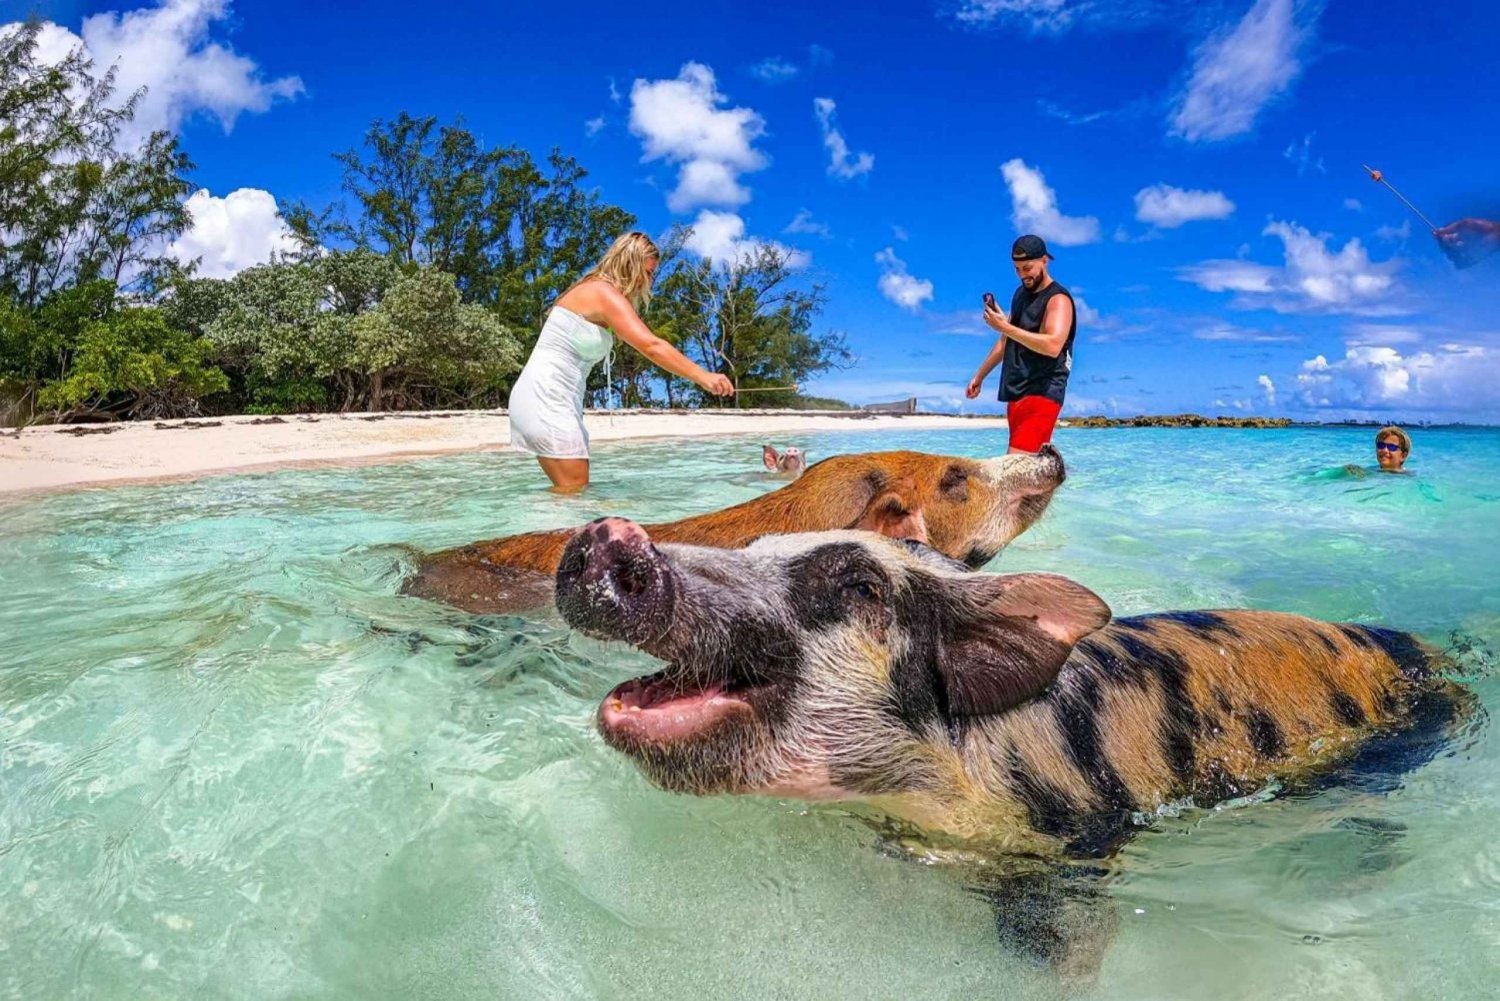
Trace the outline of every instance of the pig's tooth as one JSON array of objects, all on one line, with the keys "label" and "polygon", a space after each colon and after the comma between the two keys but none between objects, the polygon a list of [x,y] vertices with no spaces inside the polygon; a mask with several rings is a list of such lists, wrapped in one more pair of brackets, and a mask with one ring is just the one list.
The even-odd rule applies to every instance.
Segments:
[{"label": "pig's tooth", "polygon": [[629,712],[637,713],[641,711],[641,707],[638,705],[633,705],[629,707]]},{"label": "pig's tooth", "polygon": [[612,701],[611,708],[615,711],[624,711],[624,702],[617,698]]}]

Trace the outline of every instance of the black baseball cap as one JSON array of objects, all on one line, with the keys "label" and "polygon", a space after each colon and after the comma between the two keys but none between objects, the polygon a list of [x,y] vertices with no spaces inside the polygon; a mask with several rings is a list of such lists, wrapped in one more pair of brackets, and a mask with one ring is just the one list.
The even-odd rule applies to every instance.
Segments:
[{"label": "black baseball cap", "polygon": [[1021,261],[1052,257],[1044,241],[1039,236],[1028,234],[1020,237],[1013,243],[1012,252],[1012,260]]}]

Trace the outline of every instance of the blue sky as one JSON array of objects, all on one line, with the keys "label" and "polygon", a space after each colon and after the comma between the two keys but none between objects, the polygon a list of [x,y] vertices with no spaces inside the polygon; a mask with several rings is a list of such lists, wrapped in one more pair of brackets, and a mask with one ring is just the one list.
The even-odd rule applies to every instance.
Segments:
[{"label": "blue sky", "polygon": [[356,145],[371,119],[406,112],[463,118],[486,142],[576,154],[606,198],[633,211],[650,232],[696,221],[700,250],[725,255],[759,239],[793,248],[830,296],[822,323],[845,332],[859,364],[820,378],[809,390],[858,402],[917,395],[936,409],[994,409],[992,384],[982,408],[961,400],[961,389],[992,341],[979,319],[980,293],[1013,289],[1007,246],[1020,230],[1041,232],[1056,252],[1054,274],[1084,302],[1068,409],[1073,413],[1208,412],[1500,422],[1500,254],[1464,272],[1450,266],[1418,220],[1359,168],[1372,163],[1438,224],[1466,214],[1500,217],[1500,109],[1494,5],[1361,3],[976,0],[849,5],[809,2],[673,5],[366,2],[359,5],[173,0],[158,4],[0,3],[4,21],[34,11],[56,24],[55,45],[77,36],[129,83],[149,85],[146,122],[179,129],[197,164],[196,228],[176,248],[221,274],[263,258],[280,239],[272,198],[328,202],[339,194],[333,151]]}]

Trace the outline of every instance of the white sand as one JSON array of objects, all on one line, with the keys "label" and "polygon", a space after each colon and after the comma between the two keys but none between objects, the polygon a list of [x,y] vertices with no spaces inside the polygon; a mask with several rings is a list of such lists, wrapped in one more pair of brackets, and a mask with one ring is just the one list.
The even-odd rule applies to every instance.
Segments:
[{"label": "white sand", "polygon": [[[114,425],[47,425],[0,433],[0,493],[49,491],[144,481],[162,481],[287,467],[383,463],[450,453],[506,449],[510,427],[503,410],[445,412],[288,416],[277,419],[242,416],[163,422],[137,422]],[[744,433],[762,435],[773,445],[794,443],[797,434],[818,431],[975,428],[1004,430],[1004,420],[992,417],[853,415],[828,412],[707,410],[692,412],[590,412],[585,419],[597,456],[603,443],[627,439]]]}]

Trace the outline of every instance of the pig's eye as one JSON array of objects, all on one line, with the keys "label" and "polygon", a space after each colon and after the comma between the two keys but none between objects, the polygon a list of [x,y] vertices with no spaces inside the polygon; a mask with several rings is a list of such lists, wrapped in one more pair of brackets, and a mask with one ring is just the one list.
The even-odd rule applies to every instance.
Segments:
[{"label": "pig's eye", "polygon": [[843,586],[846,593],[865,601],[879,601],[883,596],[883,590],[880,582],[867,578],[853,578],[845,581]]}]

